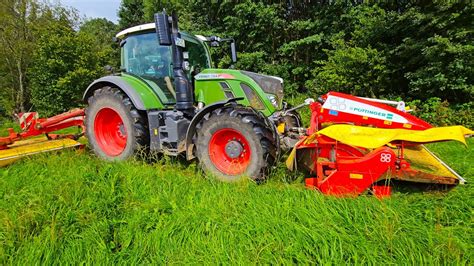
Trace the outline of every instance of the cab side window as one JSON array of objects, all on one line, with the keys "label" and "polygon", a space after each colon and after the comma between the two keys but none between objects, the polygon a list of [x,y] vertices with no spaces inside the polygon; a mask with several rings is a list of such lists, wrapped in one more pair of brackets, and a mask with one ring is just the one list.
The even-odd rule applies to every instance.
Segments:
[{"label": "cab side window", "polygon": [[128,37],[124,49],[124,66],[127,72],[143,77],[158,78],[163,78],[171,75],[170,71],[171,59],[170,47],[157,45],[157,39],[156,34],[147,34]]},{"label": "cab side window", "polygon": [[188,51],[189,55],[189,61],[191,69],[190,73],[191,72],[197,72],[201,71],[201,70],[209,67],[205,49],[202,45],[191,41],[187,41],[186,44],[186,50]]}]

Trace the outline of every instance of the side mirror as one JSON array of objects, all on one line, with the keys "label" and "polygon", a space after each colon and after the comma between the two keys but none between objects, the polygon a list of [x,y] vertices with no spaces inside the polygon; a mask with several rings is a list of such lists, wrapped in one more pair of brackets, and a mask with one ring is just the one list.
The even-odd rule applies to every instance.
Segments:
[{"label": "side mirror", "polygon": [[233,39],[230,45],[231,47],[231,52],[232,62],[235,63],[237,62],[237,54],[236,49],[235,42]]},{"label": "side mirror", "polygon": [[208,40],[210,44],[211,47],[219,47],[219,42],[222,40],[218,37],[216,36],[212,36],[208,38]]},{"label": "side mirror", "polygon": [[162,45],[166,45],[168,46],[172,44],[171,39],[171,34],[169,26],[169,22],[168,17],[165,12],[161,12],[163,13],[156,13],[154,17],[155,17],[156,32],[157,32],[159,44]]}]

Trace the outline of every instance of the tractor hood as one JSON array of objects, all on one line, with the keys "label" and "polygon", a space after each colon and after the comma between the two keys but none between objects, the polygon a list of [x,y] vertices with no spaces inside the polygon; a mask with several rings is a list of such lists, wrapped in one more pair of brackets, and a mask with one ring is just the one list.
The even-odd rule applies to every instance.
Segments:
[{"label": "tractor hood", "polygon": [[[283,87],[283,79],[278,77],[259,74],[253,72],[245,71],[241,71],[241,73],[249,77],[255,81],[262,89],[266,93],[271,95],[267,95],[274,106],[274,100],[276,102],[277,106],[281,106],[284,94]],[[271,98],[272,96],[276,97],[272,100]]]}]

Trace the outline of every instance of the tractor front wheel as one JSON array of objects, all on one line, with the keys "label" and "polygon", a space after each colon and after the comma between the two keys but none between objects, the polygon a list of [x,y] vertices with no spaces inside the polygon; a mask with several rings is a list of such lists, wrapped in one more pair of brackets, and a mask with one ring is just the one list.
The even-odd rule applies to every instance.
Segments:
[{"label": "tractor front wheel", "polygon": [[240,107],[227,107],[212,112],[210,115],[205,117],[197,130],[196,149],[196,155],[204,171],[213,174],[219,179],[223,181],[236,181],[245,176],[257,181],[263,180],[269,167],[273,165],[276,155],[276,150],[272,132],[264,119],[260,117],[254,111]]},{"label": "tractor front wheel", "polygon": [[88,99],[88,106],[86,110],[86,117],[85,121],[86,127],[86,133],[92,150],[100,157],[110,160],[123,160],[130,157],[141,147],[147,145],[147,140],[148,134],[146,128],[146,123],[144,118],[135,108],[129,98],[118,89],[110,87],[104,87],[95,91],[93,96]]}]

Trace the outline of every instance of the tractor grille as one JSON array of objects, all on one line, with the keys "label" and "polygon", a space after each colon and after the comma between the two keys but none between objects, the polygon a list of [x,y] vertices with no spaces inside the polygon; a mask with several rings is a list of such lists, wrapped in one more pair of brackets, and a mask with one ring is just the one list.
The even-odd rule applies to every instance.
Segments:
[{"label": "tractor grille", "polygon": [[281,80],[275,77],[264,75],[246,71],[241,71],[243,74],[248,76],[254,80],[262,89],[265,93],[274,94],[277,98],[278,105],[281,106],[281,103],[283,99],[284,94],[283,89],[283,85]]}]

